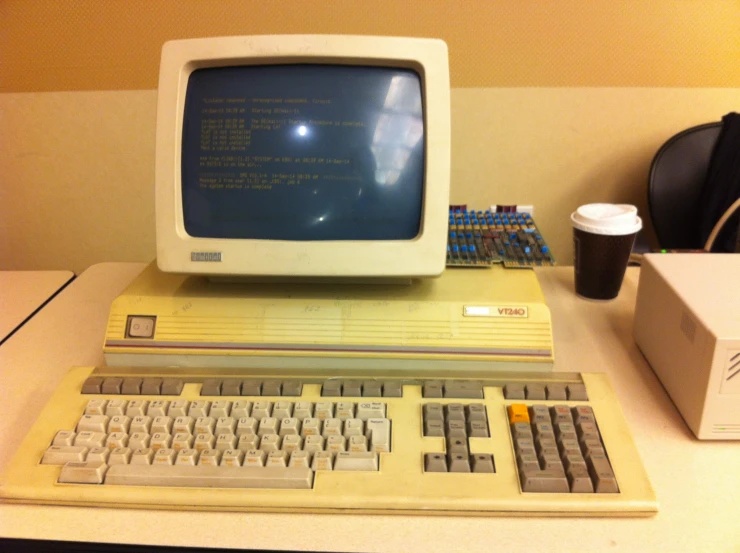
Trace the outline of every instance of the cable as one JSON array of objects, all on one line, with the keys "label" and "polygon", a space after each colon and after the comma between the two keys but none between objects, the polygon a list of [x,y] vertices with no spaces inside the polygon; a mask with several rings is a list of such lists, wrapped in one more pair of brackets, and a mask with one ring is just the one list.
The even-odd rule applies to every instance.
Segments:
[{"label": "cable", "polygon": [[704,251],[710,252],[719,233],[722,229],[729,218],[731,218],[736,211],[740,210],[740,198],[738,198],[723,214],[713,228],[704,246]]}]

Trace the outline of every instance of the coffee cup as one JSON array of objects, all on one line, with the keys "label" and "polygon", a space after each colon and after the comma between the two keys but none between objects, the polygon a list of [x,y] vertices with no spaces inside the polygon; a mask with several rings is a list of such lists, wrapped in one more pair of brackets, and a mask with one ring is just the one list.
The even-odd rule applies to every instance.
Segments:
[{"label": "coffee cup", "polygon": [[576,294],[585,298],[599,300],[611,300],[617,296],[621,287],[631,251],[638,233],[642,226],[641,218],[637,214],[637,209],[634,205],[618,204],[597,203],[580,206],[570,217],[573,228],[575,287]]}]

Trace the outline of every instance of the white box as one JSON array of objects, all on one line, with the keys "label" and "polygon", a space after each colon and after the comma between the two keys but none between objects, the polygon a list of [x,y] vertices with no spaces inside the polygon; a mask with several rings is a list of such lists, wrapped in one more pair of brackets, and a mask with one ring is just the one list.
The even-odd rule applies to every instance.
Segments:
[{"label": "white box", "polygon": [[740,439],[740,254],[647,254],[641,267],[634,324],[635,341],[657,375],[687,424],[698,438],[724,440]]}]

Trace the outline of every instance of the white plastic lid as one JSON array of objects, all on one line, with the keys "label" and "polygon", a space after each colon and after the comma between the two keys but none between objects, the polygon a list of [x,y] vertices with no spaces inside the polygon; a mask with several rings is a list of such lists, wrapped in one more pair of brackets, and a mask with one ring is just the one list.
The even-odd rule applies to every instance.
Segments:
[{"label": "white plastic lid", "polygon": [[571,216],[572,226],[588,233],[607,235],[623,235],[637,233],[642,227],[642,220],[637,214],[637,207],[627,204],[618,204],[597,203],[580,206]]}]

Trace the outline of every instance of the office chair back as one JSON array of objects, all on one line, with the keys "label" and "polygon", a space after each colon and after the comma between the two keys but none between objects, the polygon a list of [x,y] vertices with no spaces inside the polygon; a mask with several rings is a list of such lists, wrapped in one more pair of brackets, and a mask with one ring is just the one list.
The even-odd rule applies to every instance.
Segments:
[{"label": "office chair back", "polygon": [[706,178],[713,150],[722,127],[721,121],[692,127],[677,134],[664,143],[655,156],[651,165],[648,187],[648,203],[650,214],[660,247],[678,249],[702,247],[698,227],[699,223],[698,210],[702,188]]}]

